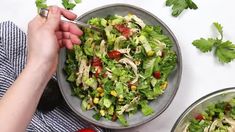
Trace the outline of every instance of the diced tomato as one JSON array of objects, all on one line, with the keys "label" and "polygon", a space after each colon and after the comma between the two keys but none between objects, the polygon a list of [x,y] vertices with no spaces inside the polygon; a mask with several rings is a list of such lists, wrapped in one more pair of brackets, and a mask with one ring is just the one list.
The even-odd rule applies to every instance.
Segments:
[{"label": "diced tomato", "polygon": [[156,79],[160,79],[161,77],[161,72],[159,71],[155,71],[153,74],[153,75]]},{"label": "diced tomato", "polygon": [[195,116],[195,119],[199,121],[203,120],[205,118],[201,115],[203,114],[197,114],[199,115]]},{"label": "diced tomato", "polygon": [[96,131],[90,128],[85,128],[81,129],[76,131],[77,132],[96,132]]},{"label": "diced tomato", "polygon": [[127,27],[123,24],[117,24],[119,25],[115,25],[115,27],[121,34],[127,38],[130,37],[131,33],[131,32],[130,28]]},{"label": "diced tomato", "polygon": [[100,58],[98,57],[93,57],[92,62],[92,66],[102,66],[102,63]]},{"label": "diced tomato", "polygon": [[96,66],[95,68],[96,70],[95,77],[98,77],[102,70],[103,69],[102,66]]},{"label": "diced tomato", "polygon": [[108,57],[111,59],[119,59],[121,57],[121,53],[120,52],[116,50],[111,50],[113,51],[108,52]]}]

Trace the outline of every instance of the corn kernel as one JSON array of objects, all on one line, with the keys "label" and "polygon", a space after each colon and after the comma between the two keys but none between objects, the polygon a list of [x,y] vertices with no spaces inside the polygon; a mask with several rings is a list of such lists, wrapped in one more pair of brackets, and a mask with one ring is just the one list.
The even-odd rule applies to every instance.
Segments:
[{"label": "corn kernel", "polygon": [[94,104],[98,104],[99,102],[99,98],[94,98],[93,101]]},{"label": "corn kernel", "polygon": [[89,103],[87,106],[87,110],[91,109],[91,105]]},{"label": "corn kernel", "polygon": [[119,98],[122,99],[124,98],[123,95],[119,95]]},{"label": "corn kernel", "polygon": [[137,65],[140,65],[141,63],[141,61],[137,60],[133,62]]},{"label": "corn kernel", "polygon": [[153,56],[155,52],[151,50],[147,52],[147,56],[151,57],[152,56]]},{"label": "corn kernel", "polygon": [[131,88],[132,91],[134,91],[138,88],[134,85],[132,85]]},{"label": "corn kernel", "polygon": [[100,114],[101,116],[105,116],[105,111],[104,110],[100,110]]},{"label": "corn kernel", "polygon": [[125,100],[123,98],[119,98],[118,100],[119,102],[123,102]]},{"label": "corn kernel", "polygon": [[100,92],[100,97],[103,97],[104,96],[104,92],[102,92],[101,94]]},{"label": "corn kernel", "polygon": [[161,85],[161,89],[165,90],[167,88],[168,84],[168,82],[166,81]]},{"label": "corn kernel", "polygon": [[112,90],[110,94],[114,96],[115,98],[117,96],[117,92],[114,90]]},{"label": "corn kernel", "polygon": [[98,86],[97,91],[100,93],[104,92],[103,88],[99,87]]}]

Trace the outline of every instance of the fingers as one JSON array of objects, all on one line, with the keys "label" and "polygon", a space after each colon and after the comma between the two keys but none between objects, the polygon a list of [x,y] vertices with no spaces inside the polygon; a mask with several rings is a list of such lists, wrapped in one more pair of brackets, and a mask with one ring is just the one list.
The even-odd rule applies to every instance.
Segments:
[{"label": "fingers", "polygon": [[80,36],[84,33],[74,24],[69,22],[65,22],[61,21],[61,15],[62,15],[68,19],[72,20],[76,19],[77,15],[69,11],[55,6],[51,6],[49,9],[49,13],[47,19],[45,23],[45,25],[47,28],[48,29],[52,29],[51,32],[52,30],[55,34],[57,38],[59,46],[62,48],[63,47],[67,47],[65,48],[71,49],[73,48],[73,44],[80,44],[81,42],[78,36]]},{"label": "fingers", "polygon": [[63,39],[62,42],[65,47],[69,49],[73,49],[73,45],[71,41],[72,40],[67,39]]},{"label": "fingers", "polygon": [[61,31],[57,32],[56,33],[57,40],[64,39],[70,39],[73,44],[80,44],[81,42],[77,35],[75,35],[69,32],[59,32]]},{"label": "fingers", "polygon": [[46,19],[41,17],[41,16],[38,15],[35,17],[29,22],[28,27],[30,30],[34,30],[35,28],[35,30],[39,28],[46,20]]},{"label": "fingers", "polygon": [[70,32],[76,35],[81,36],[83,33],[79,27],[72,23],[61,21],[60,25],[60,29],[65,32]]},{"label": "fingers", "polygon": [[66,18],[70,20],[73,20],[77,18],[77,15],[65,9],[61,8],[60,7],[60,11],[62,15]]},{"label": "fingers", "polygon": [[80,44],[81,42],[79,38],[77,38],[79,37],[75,35],[68,32],[56,32],[56,35],[60,48],[65,47],[69,49],[72,49],[74,43],[75,44]]},{"label": "fingers", "polygon": [[46,24],[46,26],[54,31],[56,30],[58,26],[59,26],[61,13],[60,12],[60,8],[55,6],[51,6],[49,9],[49,13],[47,19],[45,26]]}]

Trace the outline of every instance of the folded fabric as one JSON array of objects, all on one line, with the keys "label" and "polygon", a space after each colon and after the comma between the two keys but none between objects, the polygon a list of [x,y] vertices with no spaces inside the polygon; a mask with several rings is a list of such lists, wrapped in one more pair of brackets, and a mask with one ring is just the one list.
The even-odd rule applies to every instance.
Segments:
[{"label": "folded fabric", "polygon": [[[27,55],[26,46],[26,34],[21,31],[16,25],[9,21],[7,22],[0,23],[0,99],[11,85],[20,73],[24,67],[26,60],[26,53]],[[109,132],[110,130],[100,128],[89,123],[85,121],[79,117],[65,104],[64,104],[57,107],[53,110],[49,112],[45,113],[37,110],[34,115],[26,131],[39,132],[74,132],[79,129],[88,127],[92,128],[91,127],[99,132]],[[20,103],[19,106],[20,108]]]}]

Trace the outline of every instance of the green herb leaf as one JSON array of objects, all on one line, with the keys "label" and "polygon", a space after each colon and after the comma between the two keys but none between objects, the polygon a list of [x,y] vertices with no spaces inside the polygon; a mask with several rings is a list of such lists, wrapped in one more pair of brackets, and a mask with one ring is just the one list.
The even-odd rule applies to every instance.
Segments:
[{"label": "green herb leaf", "polygon": [[235,59],[235,45],[233,44],[231,43],[233,42],[227,41],[222,43],[217,47],[217,48],[215,52],[216,55],[222,63],[228,63]]},{"label": "green herb leaf", "polygon": [[204,53],[207,52],[212,51],[213,48],[215,48],[215,54],[217,58],[218,56],[219,61],[223,63],[228,63],[235,59],[235,45],[231,43],[233,42],[227,41],[223,42],[223,29],[222,25],[217,22],[214,22],[213,24],[216,28],[220,34],[221,36],[221,38],[214,38],[216,39],[210,38],[206,39],[202,38],[198,40],[193,41],[192,44],[197,47],[200,51]]},{"label": "green herb leaf", "polygon": [[187,3],[189,8],[192,9],[198,9],[197,5],[191,0],[186,0]]},{"label": "green herb leaf", "polygon": [[82,3],[81,2],[81,0],[74,0],[76,4]]},{"label": "green herb leaf", "polygon": [[98,113],[97,113],[92,116],[95,120],[97,120],[98,122],[98,119],[99,121],[102,116]]},{"label": "green herb leaf", "polygon": [[176,17],[180,15],[184,10],[189,8],[190,9],[198,9],[197,5],[191,0],[167,0],[166,2],[166,6],[172,6],[172,15]]},{"label": "green herb leaf", "polygon": [[222,25],[217,22],[215,22],[213,23],[216,28],[220,34],[221,35],[221,39],[223,39],[223,29]]},{"label": "green herb leaf", "polygon": [[47,8],[48,7],[46,3],[46,0],[36,0],[35,2],[36,6],[38,9],[39,12],[39,9],[43,8]]},{"label": "green herb leaf", "polygon": [[215,40],[211,38],[207,39],[201,38],[201,39],[193,41],[193,43],[192,44],[197,47],[200,51],[206,53],[204,52],[208,52],[211,51],[215,43]]},{"label": "green herb leaf", "polygon": [[70,10],[72,10],[76,5],[76,4],[68,2],[70,1],[68,0],[62,0],[62,5],[63,5],[65,9]]}]

